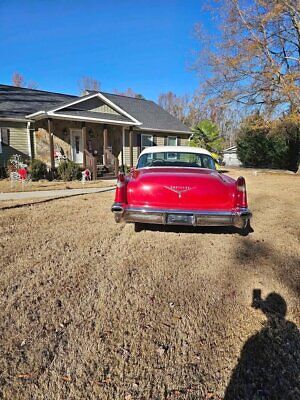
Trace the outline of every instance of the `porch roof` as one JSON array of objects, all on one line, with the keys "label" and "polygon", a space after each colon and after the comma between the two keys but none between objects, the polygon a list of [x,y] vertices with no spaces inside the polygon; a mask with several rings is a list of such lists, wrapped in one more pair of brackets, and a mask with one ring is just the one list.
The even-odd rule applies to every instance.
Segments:
[{"label": "porch roof", "polygon": [[36,119],[36,120],[45,118],[74,120],[86,122],[92,122],[106,124],[129,125],[134,125],[135,123],[130,119],[122,115],[116,114],[109,114],[105,113],[88,111],[76,110],[69,111],[69,110],[59,110],[54,112],[52,111],[42,111],[31,115],[30,118]]}]

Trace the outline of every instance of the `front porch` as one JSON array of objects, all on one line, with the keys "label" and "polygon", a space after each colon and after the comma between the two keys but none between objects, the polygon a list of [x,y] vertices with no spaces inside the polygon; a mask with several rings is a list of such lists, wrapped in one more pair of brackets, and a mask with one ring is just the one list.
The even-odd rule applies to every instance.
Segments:
[{"label": "front porch", "polygon": [[47,163],[53,171],[57,165],[56,154],[62,154],[68,159],[90,170],[95,180],[102,171],[117,174],[120,164],[132,167],[136,161],[141,151],[146,147],[160,145],[183,145],[187,143],[190,132],[185,129],[184,125],[159,107],[155,103],[150,101],[97,92],[93,92],[81,97],[70,99],[65,103],[47,108],[47,107],[26,116],[30,120],[28,130],[34,129],[34,146],[33,157],[38,158]]},{"label": "front porch", "polygon": [[34,128],[34,157],[43,160],[53,170],[57,167],[58,163],[57,154],[62,154],[69,160],[71,160],[85,168],[90,169],[93,179],[107,173],[113,175],[117,175],[121,162],[125,163],[124,156],[125,143],[129,144],[129,158],[127,161],[131,168],[134,161],[133,138],[133,127],[127,126],[98,123],[94,123],[87,121],[77,121],[46,118],[35,121]]}]

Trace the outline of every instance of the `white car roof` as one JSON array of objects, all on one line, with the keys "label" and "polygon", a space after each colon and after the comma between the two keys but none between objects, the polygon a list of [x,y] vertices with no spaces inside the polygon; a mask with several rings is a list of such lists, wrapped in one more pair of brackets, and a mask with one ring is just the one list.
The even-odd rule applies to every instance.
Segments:
[{"label": "white car roof", "polygon": [[211,153],[207,150],[202,148],[189,146],[152,146],[146,148],[141,152],[140,157],[144,154],[152,153],[165,152],[173,152],[192,153],[210,155],[211,157]]}]

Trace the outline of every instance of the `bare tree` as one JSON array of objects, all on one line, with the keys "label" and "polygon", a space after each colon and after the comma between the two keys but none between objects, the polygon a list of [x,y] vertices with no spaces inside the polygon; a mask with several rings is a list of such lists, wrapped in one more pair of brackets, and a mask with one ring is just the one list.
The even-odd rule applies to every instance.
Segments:
[{"label": "bare tree", "polygon": [[116,89],[114,89],[114,93],[119,95],[124,96],[135,98],[144,99],[144,96],[135,92],[133,89],[129,88],[128,88],[124,91],[123,92]]},{"label": "bare tree", "polygon": [[158,104],[172,115],[174,116],[184,123],[187,122],[191,105],[189,95],[178,96],[171,91],[165,93],[161,93],[158,98]]},{"label": "bare tree", "polygon": [[235,143],[239,128],[239,124],[244,114],[238,108],[231,105],[226,105],[216,99],[208,99],[202,91],[197,91],[191,96],[187,95],[179,96],[170,91],[165,93],[160,93],[158,100],[159,105],[171,114],[180,120],[186,125],[191,128],[195,128],[202,120],[209,120],[218,127],[218,130],[225,146],[230,146]]},{"label": "bare tree", "polygon": [[14,86],[27,88],[32,89],[36,89],[38,88],[38,84],[34,81],[32,81],[26,82],[24,77],[21,73],[17,72],[14,72],[12,76],[12,82]]},{"label": "bare tree", "polygon": [[32,89],[36,89],[38,88],[38,84],[34,81],[29,81],[26,86],[28,87],[26,88]]},{"label": "bare tree", "polygon": [[25,87],[25,80],[23,75],[18,72],[14,72],[12,76],[12,82],[14,86],[21,87]]},{"label": "bare tree", "polygon": [[100,91],[101,85],[100,81],[89,76],[84,76],[79,80],[78,84],[81,95],[82,94],[87,91]]},{"label": "bare tree", "polygon": [[212,121],[220,127],[221,120],[224,114],[225,107],[217,102],[211,102],[205,97],[201,91],[197,91],[191,96],[186,94],[181,97],[170,91],[165,93],[160,93],[158,100],[158,104],[172,115],[174,116],[191,128],[198,124],[200,120],[208,119]]},{"label": "bare tree", "polygon": [[203,63],[210,67],[211,77],[206,80],[205,91],[208,97],[218,99],[224,104],[235,103],[247,106],[252,112],[255,107],[270,113],[285,109],[289,111],[299,111],[300,107],[300,0],[253,0],[249,1],[239,0],[224,0],[217,11],[220,23],[221,35],[213,46],[205,47],[202,37],[200,37],[203,50],[199,55],[198,71],[203,72]]}]

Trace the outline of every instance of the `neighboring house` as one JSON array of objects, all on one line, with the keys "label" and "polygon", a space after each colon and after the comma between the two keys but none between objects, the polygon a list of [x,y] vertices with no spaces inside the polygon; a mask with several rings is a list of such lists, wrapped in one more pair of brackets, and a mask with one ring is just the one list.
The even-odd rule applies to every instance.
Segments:
[{"label": "neighboring house", "polygon": [[102,92],[89,92],[82,97],[4,85],[0,85],[0,165],[4,166],[12,155],[17,153],[23,155],[26,159],[37,158],[43,160],[53,169],[57,165],[56,158],[57,154],[62,153],[68,158],[81,165],[95,168],[96,164],[101,164],[110,169],[117,168],[119,163],[123,161],[125,165],[131,166],[135,164],[139,154],[145,147],[159,145],[186,145],[191,132],[186,126],[155,103],[151,101]]},{"label": "neighboring house", "polygon": [[241,161],[238,159],[237,152],[237,147],[238,146],[234,145],[222,151],[223,159],[225,166],[234,166],[238,167],[242,165]]}]

